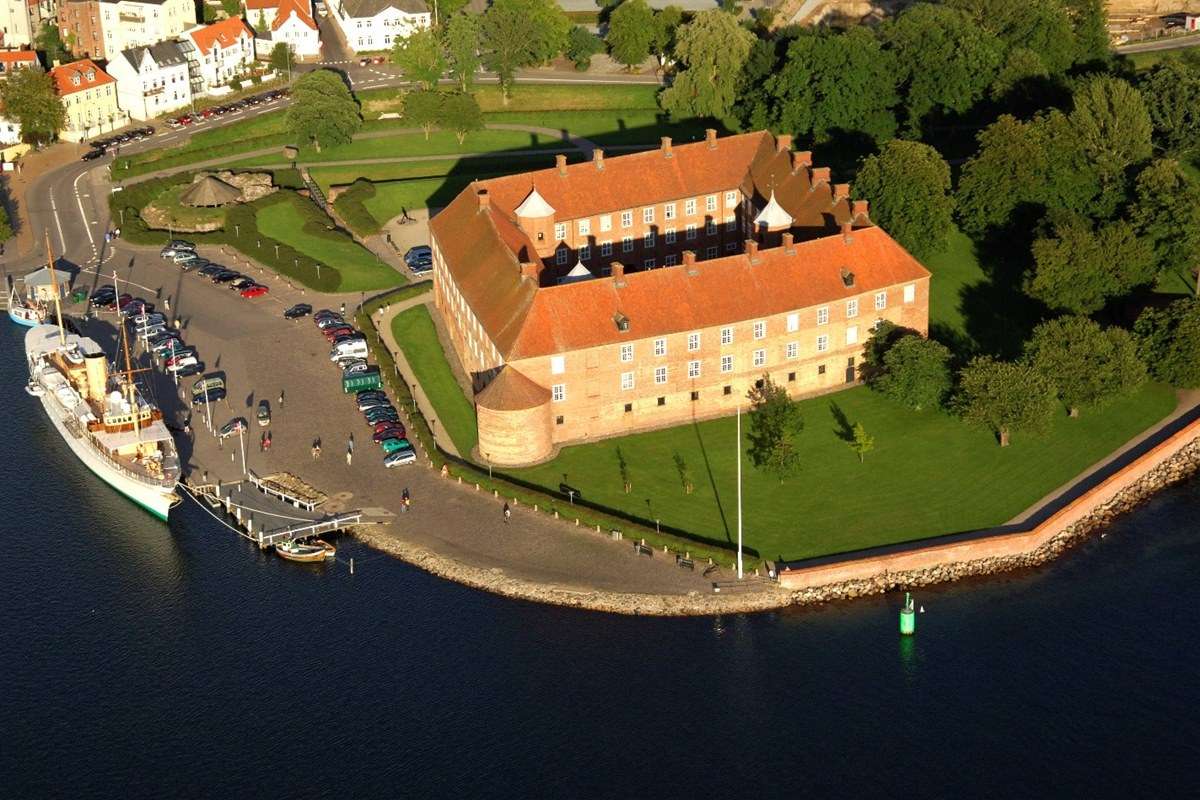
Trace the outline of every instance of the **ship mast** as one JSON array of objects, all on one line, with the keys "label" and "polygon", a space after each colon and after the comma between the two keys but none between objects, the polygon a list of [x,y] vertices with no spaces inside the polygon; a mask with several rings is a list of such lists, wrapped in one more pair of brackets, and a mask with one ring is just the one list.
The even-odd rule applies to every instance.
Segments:
[{"label": "ship mast", "polygon": [[[135,432],[140,442],[140,408],[137,402],[133,378],[136,371],[132,369],[130,358],[125,321],[121,316],[118,308],[118,325],[121,331],[122,347],[124,353],[125,365],[124,371],[126,398],[129,403],[133,413],[133,421]],[[117,275],[114,270],[113,277],[115,288],[117,280]]]},{"label": "ship mast", "polygon": [[54,266],[54,260],[50,242],[48,227],[45,231],[45,239],[48,262],[48,267],[52,283],[52,289],[54,294],[54,298],[56,317],[60,335],[60,343],[65,347],[65,332],[62,319],[60,297]]}]

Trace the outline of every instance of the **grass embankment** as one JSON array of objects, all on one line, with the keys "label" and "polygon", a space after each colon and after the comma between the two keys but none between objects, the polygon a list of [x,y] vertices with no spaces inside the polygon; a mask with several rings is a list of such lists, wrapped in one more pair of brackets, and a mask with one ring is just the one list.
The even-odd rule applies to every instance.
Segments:
[{"label": "grass embankment", "polygon": [[[652,84],[586,84],[572,82],[556,84],[519,84],[513,87],[509,103],[504,102],[499,87],[494,85],[477,85],[471,88],[483,112],[511,111],[517,109],[525,111],[552,111],[628,109],[658,109],[657,96],[660,87]],[[403,94],[396,89],[384,88],[367,90],[357,93],[365,119],[377,119],[382,113],[397,113],[403,110]]]},{"label": "grass embankment", "polygon": [[408,309],[396,316],[392,323],[392,331],[415,374],[415,378],[434,405],[435,417],[453,442],[455,447],[464,458],[468,458],[477,443],[477,421],[474,405],[465,395],[453,374],[438,338],[436,328],[427,307],[423,305]]},{"label": "grass embankment", "polygon": [[153,149],[127,157],[121,155],[115,159],[112,170],[113,180],[119,180],[160,170],[174,168],[206,160],[225,157],[268,147],[280,147],[278,160],[282,160],[282,148],[293,138],[286,131],[283,113],[268,113],[223,126],[195,133],[183,145]]},{"label": "grass embankment", "polygon": [[170,225],[175,229],[214,223],[223,224],[225,219],[225,210],[221,208],[210,208],[194,207],[181,204],[179,198],[182,193],[190,188],[190,184],[179,184],[168,188],[154,198],[153,203],[156,207],[166,212],[170,218]]}]

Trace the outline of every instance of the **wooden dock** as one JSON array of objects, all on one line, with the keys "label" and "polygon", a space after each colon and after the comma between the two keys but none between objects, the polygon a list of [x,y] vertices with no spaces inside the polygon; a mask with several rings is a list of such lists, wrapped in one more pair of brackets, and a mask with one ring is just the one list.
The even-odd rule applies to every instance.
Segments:
[{"label": "wooden dock", "polygon": [[331,515],[319,514],[305,503],[295,504],[292,499],[276,491],[268,493],[259,482],[251,481],[228,484],[214,483],[184,485],[183,489],[213,509],[222,509],[229,518],[229,527],[261,548],[342,530],[352,525],[363,524],[364,513],[357,510]]}]

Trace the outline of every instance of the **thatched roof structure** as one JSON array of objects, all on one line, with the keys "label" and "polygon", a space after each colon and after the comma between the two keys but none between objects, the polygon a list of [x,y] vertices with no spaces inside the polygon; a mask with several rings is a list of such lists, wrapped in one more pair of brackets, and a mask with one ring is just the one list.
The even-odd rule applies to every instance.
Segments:
[{"label": "thatched roof structure", "polygon": [[208,175],[196,181],[180,194],[180,202],[185,205],[196,207],[219,207],[236,201],[241,198],[241,190],[215,177]]}]

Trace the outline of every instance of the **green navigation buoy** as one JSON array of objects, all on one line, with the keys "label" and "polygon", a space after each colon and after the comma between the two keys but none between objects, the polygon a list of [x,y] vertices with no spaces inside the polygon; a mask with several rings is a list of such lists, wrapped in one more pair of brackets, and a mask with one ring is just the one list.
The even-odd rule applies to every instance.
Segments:
[{"label": "green navigation buoy", "polygon": [[900,612],[900,618],[899,622],[901,635],[910,636],[915,633],[915,618],[914,603],[909,593],[905,594],[905,602]]}]

